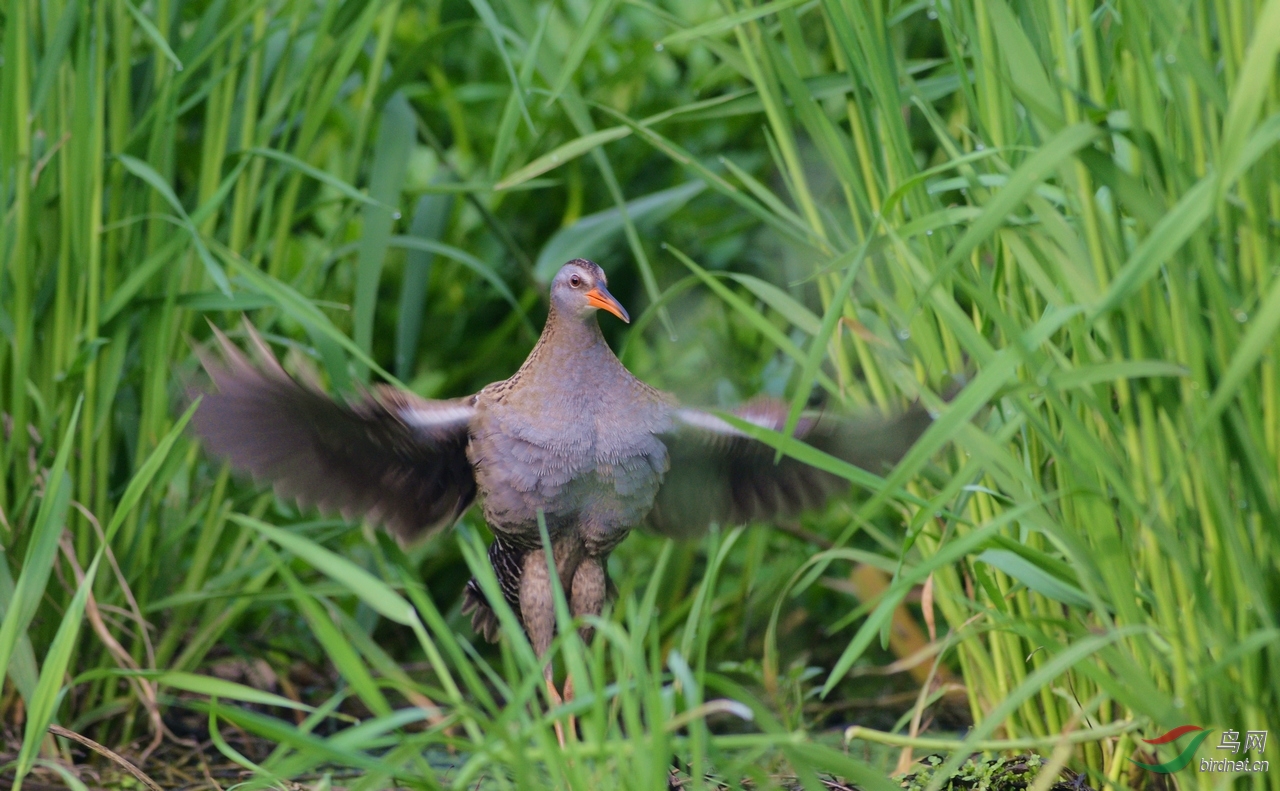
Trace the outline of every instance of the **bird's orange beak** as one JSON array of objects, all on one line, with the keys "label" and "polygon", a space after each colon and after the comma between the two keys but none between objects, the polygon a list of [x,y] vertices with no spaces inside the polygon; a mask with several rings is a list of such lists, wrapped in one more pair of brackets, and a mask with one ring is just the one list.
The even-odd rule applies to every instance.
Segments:
[{"label": "bird's orange beak", "polygon": [[597,286],[587,291],[585,295],[589,304],[594,307],[606,310],[625,322],[630,323],[629,315],[619,302],[602,286]]}]

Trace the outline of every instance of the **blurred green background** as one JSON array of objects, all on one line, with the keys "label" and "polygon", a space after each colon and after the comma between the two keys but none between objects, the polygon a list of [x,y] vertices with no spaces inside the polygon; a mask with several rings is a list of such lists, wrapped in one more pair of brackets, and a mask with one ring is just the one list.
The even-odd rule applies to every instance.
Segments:
[{"label": "blurred green background", "polygon": [[[1185,722],[1216,730],[1280,730],[1280,486],[1280,382],[1273,342],[1280,320],[1279,2],[774,0],[763,4],[637,0],[146,0],[5,0],[0,78],[0,408],[0,538],[1,776],[83,784],[90,752],[45,730],[52,722],[113,748],[170,783],[384,787],[666,787],[673,760],[685,781],[817,786],[823,772],[882,789],[917,757],[1037,751],[1098,787],[1146,787],[1163,777],[1136,766],[1174,759],[1190,740],[1154,747],[1142,742]],[[458,599],[488,533],[478,515],[407,554],[371,529],[300,511],[206,457],[184,426],[209,321],[239,338],[245,314],[291,368],[315,368],[332,393],[395,380],[426,397],[462,396],[515,371],[541,330],[548,276],[578,255],[599,261],[635,322],[602,321],[606,335],[633,372],[693,404],[727,408],[760,393],[852,411],[925,402],[940,419],[888,477],[857,476],[853,495],[793,524],[751,527],[680,545],[637,533],[610,560],[620,593],[595,644],[563,639],[556,660],[578,677],[581,736],[562,752],[555,744],[527,644],[475,645]],[[1242,774],[1231,783],[1280,789],[1274,772]],[[1218,786],[1193,766],[1175,775],[1180,786]],[[1249,759],[1280,761],[1274,738]]]}]

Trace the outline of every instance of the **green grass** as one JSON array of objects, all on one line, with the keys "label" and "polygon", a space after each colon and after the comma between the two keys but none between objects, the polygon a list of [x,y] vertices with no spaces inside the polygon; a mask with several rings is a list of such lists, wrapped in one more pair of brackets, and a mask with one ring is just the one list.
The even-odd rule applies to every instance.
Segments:
[{"label": "green grass", "polygon": [[[11,731],[6,778],[71,762],[73,743],[45,734],[51,721],[140,759],[181,709],[195,714],[210,758],[248,768],[253,788],[301,778],[321,786],[664,788],[673,755],[695,778],[794,777],[808,789],[826,772],[882,789],[903,748],[948,755],[932,787],[976,750],[1038,751],[1118,790],[1151,780],[1128,760],[1169,761],[1180,749],[1139,742],[1178,725],[1271,732],[1263,757],[1280,767],[1280,377],[1273,343],[1280,324],[1280,82],[1280,0],[1179,2],[778,0],[769,3],[272,0],[5,0],[0,78],[0,402],[6,419],[1,464],[0,719]],[[924,400],[940,419],[887,478],[852,473],[858,493],[787,532],[753,526],[684,545],[633,535],[610,562],[620,593],[589,647],[566,628],[556,659],[577,678],[582,740],[558,751],[527,642],[477,645],[457,609],[462,582],[484,569],[479,515],[407,555],[380,534],[299,511],[208,459],[184,429],[187,386],[198,377],[190,344],[247,314],[284,357],[313,358],[334,392],[392,379],[426,396],[458,396],[511,373],[531,347],[545,310],[543,282],[565,257],[597,259],[636,323],[605,330],[637,374],[698,404],[729,405],[766,391],[802,407],[816,387],[851,410]],[[921,686],[905,674],[882,676],[891,615],[899,602],[938,635],[926,664],[963,682],[967,711],[946,713],[927,686],[914,704],[867,704]],[[263,659],[283,681],[268,691],[209,675],[217,662]],[[865,603],[851,594],[851,564],[885,568],[890,585]],[[299,692],[288,680],[302,666],[329,680]],[[1238,777],[1241,786],[1280,789],[1275,771]],[[1222,777],[1185,769],[1178,785],[1214,787]],[[960,372],[968,384],[949,404],[937,397]],[[248,756],[245,734],[274,749]]]}]

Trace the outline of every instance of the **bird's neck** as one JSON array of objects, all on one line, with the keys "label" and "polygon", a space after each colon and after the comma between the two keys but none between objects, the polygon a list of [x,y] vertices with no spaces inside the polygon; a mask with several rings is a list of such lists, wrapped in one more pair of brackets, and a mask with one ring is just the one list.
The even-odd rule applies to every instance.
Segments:
[{"label": "bird's neck", "polygon": [[526,363],[527,374],[536,375],[540,372],[563,378],[569,371],[594,370],[598,373],[602,372],[602,366],[612,367],[620,364],[605,340],[595,316],[589,315],[583,318],[559,313],[552,305],[544,330]]}]

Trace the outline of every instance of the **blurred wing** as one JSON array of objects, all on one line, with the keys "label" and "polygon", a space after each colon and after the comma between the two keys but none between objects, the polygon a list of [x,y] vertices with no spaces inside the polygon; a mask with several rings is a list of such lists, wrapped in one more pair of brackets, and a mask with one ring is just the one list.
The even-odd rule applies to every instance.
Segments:
[{"label": "blurred wing", "polygon": [[[849,481],[785,456],[775,465],[776,449],[750,437],[713,414],[690,408],[676,408],[671,431],[661,436],[668,449],[670,465],[645,526],[659,533],[677,538],[698,536],[712,524],[734,525],[793,516],[808,509],[821,507],[831,496],[847,489]],[[877,474],[898,461],[931,423],[928,413],[918,404],[899,416],[850,419],[824,415],[803,415],[793,435],[819,450]],[[741,419],[779,432],[785,427],[787,404],[773,400],[759,400],[732,412]]]},{"label": "blurred wing", "polygon": [[260,362],[255,366],[221,332],[215,331],[224,360],[200,356],[217,389],[206,393],[192,423],[210,451],[259,479],[272,482],[278,495],[350,518],[361,516],[383,523],[402,540],[416,539],[430,530],[452,524],[473,501],[477,486],[466,453],[473,398],[431,402],[389,387],[380,387],[359,402],[347,405],[336,402],[315,388],[292,379],[280,366],[259,336],[248,328]]}]

